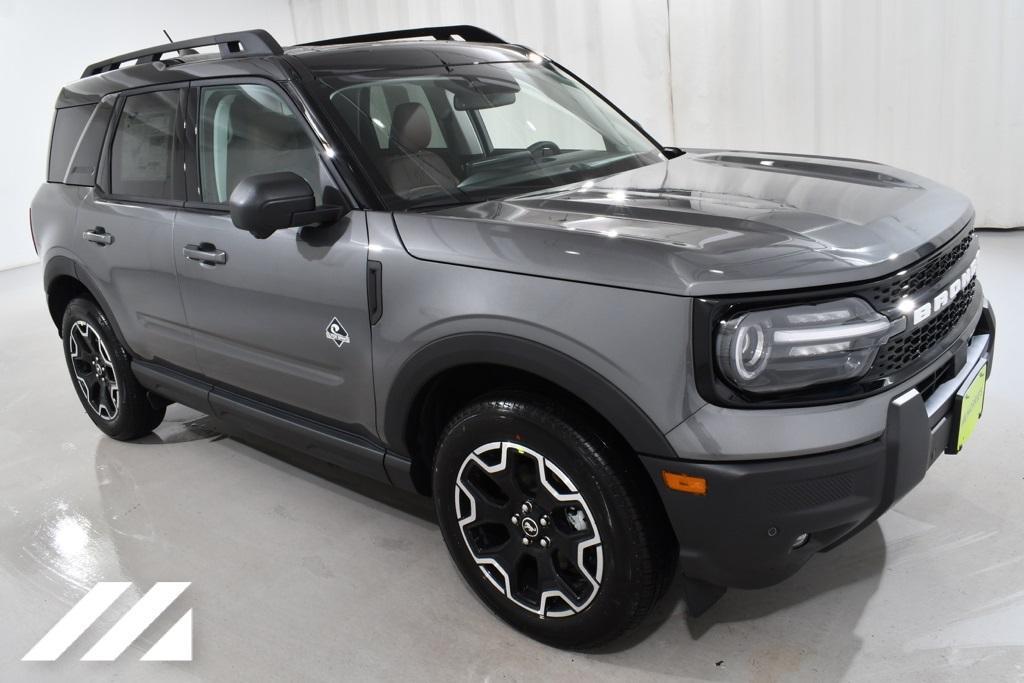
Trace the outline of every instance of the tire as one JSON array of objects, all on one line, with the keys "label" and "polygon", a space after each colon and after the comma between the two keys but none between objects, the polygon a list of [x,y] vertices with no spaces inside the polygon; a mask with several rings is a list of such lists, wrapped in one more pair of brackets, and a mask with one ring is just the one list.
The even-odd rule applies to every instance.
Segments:
[{"label": "tire", "polygon": [[557,647],[588,650],[610,643],[641,623],[673,578],[677,551],[663,511],[651,503],[658,498],[635,456],[615,448],[587,418],[549,401],[526,394],[510,393],[481,399],[459,412],[442,432],[433,468],[434,501],[443,537],[459,571],[484,603],[502,619],[531,638]]},{"label": "tire", "polygon": [[62,338],[64,355],[73,386],[86,412],[99,429],[112,438],[119,440],[133,440],[149,433],[163,421],[166,407],[156,407],[150,401],[144,388],[140,385],[131,371],[129,355],[117,339],[105,314],[92,300],[78,297],[69,303],[64,313],[62,323]]}]

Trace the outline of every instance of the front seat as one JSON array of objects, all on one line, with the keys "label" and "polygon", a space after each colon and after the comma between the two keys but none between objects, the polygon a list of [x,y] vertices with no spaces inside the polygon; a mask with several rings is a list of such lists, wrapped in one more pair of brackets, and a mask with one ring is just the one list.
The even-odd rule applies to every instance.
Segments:
[{"label": "front seat", "polygon": [[408,102],[395,106],[392,117],[391,144],[394,155],[388,160],[386,172],[392,191],[402,198],[409,199],[436,194],[454,194],[457,189],[458,180],[440,156],[426,148],[430,143],[432,134],[429,116],[421,103]]}]

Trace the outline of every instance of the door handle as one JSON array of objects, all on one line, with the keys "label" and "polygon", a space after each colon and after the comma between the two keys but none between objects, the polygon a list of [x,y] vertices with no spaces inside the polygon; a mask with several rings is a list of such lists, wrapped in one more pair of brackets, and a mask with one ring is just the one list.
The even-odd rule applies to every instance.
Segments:
[{"label": "door handle", "polygon": [[106,232],[105,228],[99,226],[89,231],[83,232],[82,236],[85,240],[102,246],[106,246],[112,244],[114,240],[114,236]]},{"label": "door handle", "polygon": [[187,245],[183,248],[183,254],[186,259],[197,261],[203,264],[212,265],[225,264],[227,261],[227,254],[225,251],[216,249],[214,245],[205,242],[198,245],[191,244]]}]

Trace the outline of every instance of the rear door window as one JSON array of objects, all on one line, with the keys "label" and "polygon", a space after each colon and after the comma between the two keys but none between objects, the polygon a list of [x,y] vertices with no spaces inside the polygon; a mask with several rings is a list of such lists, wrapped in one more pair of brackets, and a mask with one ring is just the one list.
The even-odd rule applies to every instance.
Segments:
[{"label": "rear door window", "polygon": [[179,132],[181,128],[179,101],[179,89],[130,95],[125,100],[115,131],[111,149],[111,194],[144,199],[177,200],[184,199],[183,146]]}]

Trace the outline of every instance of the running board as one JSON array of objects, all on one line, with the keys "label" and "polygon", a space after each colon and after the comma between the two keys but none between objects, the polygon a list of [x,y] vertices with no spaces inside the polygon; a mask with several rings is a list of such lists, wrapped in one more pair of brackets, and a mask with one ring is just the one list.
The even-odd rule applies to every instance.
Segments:
[{"label": "running board", "polygon": [[[131,364],[132,370],[141,385],[159,397],[182,404],[212,416],[231,427],[305,453],[348,470],[385,483],[392,483],[385,468],[385,449],[361,437],[302,416],[249,398],[168,368],[148,362],[133,360]],[[388,469],[395,472],[393,461]]]}]

